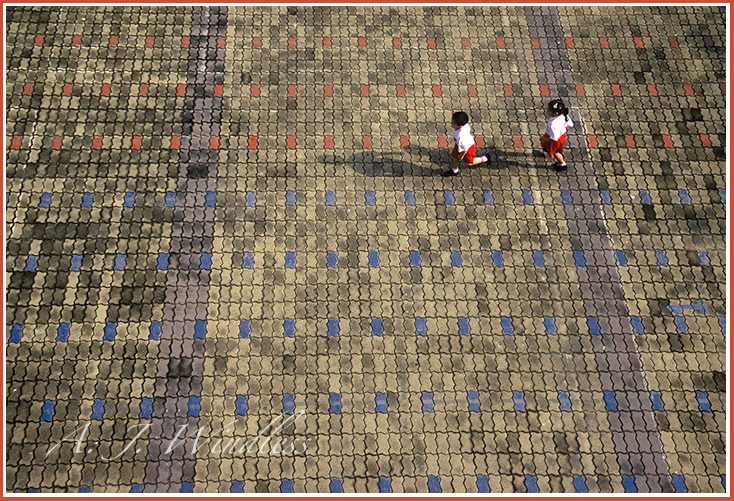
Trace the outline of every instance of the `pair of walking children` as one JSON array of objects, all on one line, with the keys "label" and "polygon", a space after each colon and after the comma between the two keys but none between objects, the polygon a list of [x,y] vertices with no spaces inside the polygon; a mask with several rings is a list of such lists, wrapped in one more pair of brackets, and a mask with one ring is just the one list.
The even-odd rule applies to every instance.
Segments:
[{"label": "pair of walking children", "polygon": [[[556,160],[553,167],[557,171],[566,171],[567,165],[562,154],[566,138],[566,128],[574,126],[569,117],[569,110],[561,99],[557,99],[549,102],[546,112],[549,117],[544,133],[541,139],[541,147],[550,157]],[[467,165],[474,165],[489,161],[487,156],[477,157],[475,141],[468,123],[469,118],[466,112],[460,111],[452,114],[451,125],[454,129],[454,135],[455,145],[451,154],[451,169],[442,173],[443,176],[454,176],[459,174],[459,161]]]}]

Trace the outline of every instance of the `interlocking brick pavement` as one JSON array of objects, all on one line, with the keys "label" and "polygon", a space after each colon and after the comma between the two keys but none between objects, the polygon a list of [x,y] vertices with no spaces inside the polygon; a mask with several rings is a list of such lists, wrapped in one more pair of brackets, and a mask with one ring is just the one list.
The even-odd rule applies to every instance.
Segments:
[{"label": "interlocking brick pavement", "polygon": [[[715,6],[472,6],[7,7],[6,15],[6,475],[8,492],[724,492],[726,488],[726,10]],[[556,96],[568,102],[575,123],[567,143],[568,171],[556,174],[536,152],[545,121],[543,105]],[[458,108],[469,112],[479,151],[491,160],[445,179],[451,144],[450,114]]]}]

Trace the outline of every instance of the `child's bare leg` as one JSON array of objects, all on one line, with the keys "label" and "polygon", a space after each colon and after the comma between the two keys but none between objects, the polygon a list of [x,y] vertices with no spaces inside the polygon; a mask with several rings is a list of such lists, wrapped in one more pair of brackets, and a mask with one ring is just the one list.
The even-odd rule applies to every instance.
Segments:
[{"label": "child's bare leg", "polygon": [[455,172],[459,170],[458,161],[457,157],[451,156],[450,159],[452,170]]},{"label": "child's bare leg", "polygon": [[482,157],[474,157],[471,163],[468,163],[468,165],[476,165],[481,163],[485,160],[482,159]]},{"label": "child's bare leg", "polygon": [[564,158],[561,152],[556,152],[553,156],[560,164],[564,164]]}]

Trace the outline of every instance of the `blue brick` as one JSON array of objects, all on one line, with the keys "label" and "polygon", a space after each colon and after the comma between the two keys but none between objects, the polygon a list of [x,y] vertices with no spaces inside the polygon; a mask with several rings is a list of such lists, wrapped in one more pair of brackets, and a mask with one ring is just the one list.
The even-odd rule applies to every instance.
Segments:
[{"label": "blue brick", "polygon": [[670,264],[669,263],[666,252],[663,250],[656,250],[655,252],[658,265],[663,266],[667,266]]},{"label": "blue brick", "polygon": [[539,490],[537,480],[537,476],[533,475],[525,475],[525,482],[526,492],[531,493],[539,493]]},{"label": "blue brick", "polygon": [[235,415],[242,416],[247,415],[248,407],[248,403],[249,397],[246,395],[237,395],[235,401]]},{"label": "blue brick", "polygon": [[157,265],[157,269],[160,270],[168,270],[170,257],[168,253],[160,253],[158,256]]},{"label": "blue brick", "polygon": [[604,391],[603,394],[604,399],[606,408],[607,411],[612,412],[617,412],[618,408],[616,398],[614,392],[610,391]]},{"label": "blue brick", "polygon": [[378,318],[373,318],[371,321],[371,326],[372,334],[378,336],[382,336],[383,334],[383,324],[382,319]]},{"label": "blue brick", "polygon": [[207,321],[203,320],[199,320],[195,322],[194,331],[194,339],[205,339],[207,330]]},{"label": "blue brick", "polygon": [[141,484],[132,484],[130,491],[130,493],[143,493],[144,491],[144,486]]},{"label": "blue brick", "polygon": [[410,190],[406,190],[404,196],[406,205],[414,206],[416,202],[415,200],[415,196],[414,192]]},{"label": "blue brick", "polygon": [[544,320],[544,325],[546,334],[550,334],[552,335],[557,333],[557,327],[556,329],[555,319],[551,317],[545,317]]},{"label": "blue brick", "polygon": [[587,325],[589,329],[589,333],[592,335],[600,335],[601,331],[598,318],[592,316],[588,316],[587,319]]},{"label": "blue brick", "polygon": [[634,479],[634,477],[630,476],[624,475],[622,479],[623,486],[626,493],[636,493],[638,492]]},{"label": "blue brick", "polygon": [[180,492],[183,493],[193,493],[194,491],[194,483],[192,482],[183,482],[182,485]]},{"label": "blue brick", "polygon": [[375,192],[371,190],[367,190],[366,192],[365,190],[365,205],[372,206],[376,205],[376,197]]},{"label": "blue brick", "polygon": [[76,272],[80,271],[83,259],[81,255],[73,255],[71,259],[70,264],[69,271],[74,271]]},{"label": "blue brick", "polygon": [[342,484],[343,482],[341,478],[332,477],[330,481],[330,483],[329,488],[331,493],[343,493],[343,489]]},{"label": "blue brick", "polygon": [[414,322],[416,331],[416,335],[425,336],[427,335],[427,327],[426,318],[416,317]]},{"label": "blue brick", "polygon": [[11,335],[9,341],[11,343],[19,343],[22,337],[23,333],[23,325],[19,324],[14,324],[11,328]]},{"label": "blue brick", "polygon": [[489,481],[489,477],[485,475],[477,475],[476,486],[477,484],[477,493],[490,493]]},{"label": "blue brick", "polygon": [[257,196],[256,192],[248,191],[245,196],[245,202],[247,207],[255,207],[257,202]]},{"label": "blue brick", "polygon": [[370,267],[375,268],[379,267],[380,263],[379,251],[369,251],[368,258],[368,262]]},{"label": "blue brick", "polygon": [[564,391],[558,391],[559,410],[564,411],[571,411],[572,405],[570,399],[569,393]]},{"label": "blue brick", "polygon": [[284,394],[282,401],[282,405],[283,407],[282,412],[285,414],[293,414],[295,410],[295,396],[292,394]]},{"label": "blue brick", "polygon": [[574,250],[573,253],[575,264],[576,266],[581,267],[585,267],[586,265],[586,261],[585,254],[583,250]]},{"label": "blue brick", "polygon": [[496,250],[492,252],[492,258],[494,266],[499,267],[503,267],[504,265],[504,261],[502,251]]},{"label": "blue brick", "polygon": [[545,261],[544,252],[541,250],[534,250],[532,254],[533,258],[534,265],[538,267],[542,267],[545,266]]},{"label": "blue brick", "polygon": [[197,396],[190,396],[188,400],[188,404],[187,415],[189,417],[198,417],[201,409],[200,405],[201,403],[201,397]]},{"label": "blue brick", "polygon": [[52,200],[52,194],[50,193],[43,193],[41,196],[40,201],[38,207],[41,208],[46,208],[50,207]]},{"label": "blue brick", "polygon": [[116,335],[117,323],[113,322],[109,322],[105,324],[104,331],[103,339],[106,341],[112,341],[115,339]]},{"label": "blue brick", "polygon": [[415,267],[420,267],[421,265],[421,256],[419,251],[410,251],[410,266]]},{"label": "blue brick", "polygon": [[692,201],[688,190],[684,189],[680,189],[682,190],[679,190],[679,197],[680,199],[682,204],[691,204]]},{"label": "blue brick", "polygon": [[61,323],[57,330],[57,334],[56,341],[61,342],[67,342],[70,334],[71,323]]},{"label": "blue brick", "polygon": [[726,203],[726,189],[722,189],[724,188],[718,190],[720,198],[722,203]]},{"label": "blue brick", "polygon": [[232,481],[230,489],[230,493],[243,493],[244,486],[244,482],[242,481]]},{"label": "blue brick", "polygon": [[381,493],[392,493],[391,481],[390,477],[380,476],[378,482],[378,486],[380,494]]},{"label": "blue brick", "polygon": [[678,333],[687,334],[689,331],[687,323],[685,317],[679,315],[675,315],[674,318],[674,324]]},{"label": "blue brick", "polygon": [[243,255],[243,265],[242,265],[244,269],[253,269],[254,267],[254,254],[250,252],[245,252]]},{"label": "blue brick", "polygon": [[464,335],[470,335],[471,331],[470,328],[469,319],[465,317],[460,317],[458,320],[459,334]]},{"label": "blue brick", "polygon": [[615,253],[615,257],[619,266],[627,266],[628,262],[625,252],[622,250],[615,250],[614,253]]},{"label": "blue brick", "polygon": [[207,207],[215,207],[216,203],[216,192],[208,191],[205,195],[204,206]]},{"label": "blue brick", "polygon": [[295,320],[293,319],[286,319],[283,324],[284,330],[284,336],[287,337],[295,337]]},{"label": "blue brick", "polygon": [[159,321],[152,321],[149,330],[149,340],[159,340],[161,335],[162,329],[162,323]]},{"label": "blue brick", "polygon": [[685,480],[683,475],[671,474],[671,480],[674,487],[676,493],[687,493],[688,489],[686,485]]},{"label": "blue brick", "polygon": [[176,193],[174,192],[166,192],[164,202],[166,207],[174,207],[176,203]]},{"label": "blue brick", "polygon": [[495,201],[494,200],[493,194],[491,190],[483,190],[483,201],[485,205],[494,205]]},{"label": "blue brick", "polygon": [[462,256],[460,251],[451,251],[451,265],[454,267],[462,267],[463,263],[463,261]]},{"label": "blue brick", "polygon": [[140,407],[139,418],[142,419],[150,419],[152,416],[153,407],[154,399],[150,397],[144,397],[141,401]]},{"label": "blue brick", "polygon": [[382,392],[377,392],[375,398],[375,413],[387,413],[387,394]]},{"label": "blue brick", "polygon": [[296,266],[296,252],[291,251],[287,251],[285,255],[285,267],[288,268],[295,268]]},{"label": "blue brick", "polygon": [[726,474],[722,474],[721,477],[721,481],[723,489],[726,491]]},{"label": "blue brick", "polygon": [[453,190],[444,190],[444,203],[447,205],[455,205],[455,198]]},{"label": "blue brick", "polygon": [[574,475],[573,480],[574,488],[576,493],[589,493],[588,488],[585,481],[585,477],[577,475]]},{"label": "blue brick", "polygon": [[441,493],[442,491],[441,486],[440,484],[441,480],[439,476],[429,476],[428,479],[428,485],[429,493]]},{"label": "blue brick", "polygon": [[296,204],[296,192],[291,190],[287,190],[289,191],[286,191],[286,198],[285,196],[286,201],[286,205],[291,206],[295,206]]},{"label": "blue brick", "polygon": [[513,324],[512,319],[511,317],[501,317],[501,321],[502,331],[504,335],[513,335],[514,333],[514,328]]},{"label": "blue brick", "polygon": [[702,250],[697,252],[699,263],[702,266],[708,266],[711,264],[709,259],[708,252],[704,250]]},{"label": "blue brick", "polygon": [[290,479],[282,479],[280,488],[280,492],[283,493],[294,493],[294,480]]},{"label": "blue brick", "polygon": [[338,253],[333,251],[328,251],[327,254],[327,267],[334,268],[338,267]]},{"label": "blue brick", "polygon": [[433,392],[421,392],[422,412],[434,412]]},{"label": "blue brick", "polygon": [[212,254],[210,253],[202,253],[200,259],[200,269],[203,269],[207,270],[211,269],[212,263]]},{"label": "blue brick", "polygon": [[42,408],[41,421],[50,422],[52,421],[55,411],[55,401],[51,400],[45,400]]},{"label": "blue brick", "polygon": [[532,192],[531,190],[522,190],[522,200],[524,204],[531,205],[534,203]]},{"label": "blue brick", "polygon": [[118,253],[115,258],[114,265],[113,269],[117,271],[121,271],[125,269],[127,256],[124,254]]},{"label": "blue brick", "polygon": [[92,207],[94,198],[94,193],[91,193],[87,192],[83,194],[81,203],[81,207],[84,208],[88,208]]},{"label": "blue brick", "polygon": [[326,191],[325,196],[325,205],[330,206],[335,206],[336,204],[336,195],[334,191]]},{"label": "blue brick", "polygon": [[92,493],[93,491],[93,490],[92,486],[90,486],[82,485],[81,487],[80,485],[79,493]]},{"label": "blue brick", "polygon": [[339,335],[340,328],[338,319],[329,319],[327,323],[327,335],[333,337],[334,337]]},{"label": "blue brick", "polygon": [[654,412],[655,411],[664,411],[664,403],[662,399],[662,395],[661,392],[655,391],[650,391],[650,396]]},{"label": "blue brick", "polygon": [[123,207],[129,208],[134,206],[136,197],[136,193],[132,192],[126,192],[124,196],[123,203]]},{"label": "blue brick", "polygon": [[469,391],[467,392],[468,408],[469,412],[480,412],[480,405],[479,396],[478,392]]},{"label": "blue brick", "polygon": [[639,193],[640,199],[642,204],[649,205],[653,204],[648,190],[640,190]]},{"label": "blue brick", "polygon": [[6,192],[6,208],[8,205],[10,196],[10,192]]},{"label": "blue brick", "polygon": [[337,393],[330,393],[329,398],[329,413],[333,413],[340,414],[341,412],[341,395]]},{"label": "blue brick", "polygon": [[40,489],[36,488],[28,488],[27,491],[27,493],[39,493],[41,492]]},{"label": "blue brick", "polygon": [[703,412],[711,412],[711,405],[709,400],[708,393],[704,391],[696,390],[696,399],[698,403],[699,409]]},{"label": "blue brick", "polygon": [[524,397],[524,393],[520,391],[512,391],[512,397],[514,406],[514,410],[520,412],[526,412],[526,407]]},{"label": "blue brick", "polygon": [[91,420],[102,420],[104,415],[105,409],[105,405],[106,401],[103,399],[95,399],[93,403],[92,409]]},{"label": "blue brick", "polygon": [[29,272],[35,272],[37,271],[38,261],[38,256],[33,255],[29,255],[26,260],[24,271]]},{"label": "blue brick", "polygon": [[561,192],[562,203],[568,205],[573,204],[573,199],[571,191],[569,190],[562,189]]},{"label": "blue brick", "polygon": [[630,319],[631,324],[633,333],[636,334],[644,334],[644,327],[643,322],[641,317],[637,316],[631,316]]},{"label": "blue brick", "polygon": [[603,204],[607,205],[611,205],[612,203],[611,195],[609,190],[600,190],[600,194]]},{"label": "blue brick", "polygon": [[718,320],[720,328],[722,334],[726,335],[727,330],[726,327],[726,317],[719,317]]}]

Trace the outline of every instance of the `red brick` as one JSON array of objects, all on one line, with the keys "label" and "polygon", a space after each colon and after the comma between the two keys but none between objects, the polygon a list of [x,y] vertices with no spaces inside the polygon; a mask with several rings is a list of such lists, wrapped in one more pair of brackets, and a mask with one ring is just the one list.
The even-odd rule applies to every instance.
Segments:
[{"label": "red brick", "polygon": [[372,143],[371,136],[367,135],[364,135],[363,138],[363,148],[366,149],[371,149],[372,147]]},{"label": "red brick", "polygon": [[217,39],[217,48],[226,48],[226,36],[219,36]]},{"label": "red brick", "polygon": [[367,46],[367,41],[365,37],[358,37],[358,47],[361,48],[366,48]]},{"label": "red brick", "polygon": [[599,41],[601,46],[601,48],[606,49],[610,48],[610,46],[607,38],[605,37],[599,37]]},{"label": "red brick", "polygon": [[398,97],[405,97],[405,86],[401,84],[398,84],[396,87]]},{"label": "red brick", "polygon": [[585,88],[583,84],[575,84],[576,92],[577,97],[585,97]]},{"label": "red brick", "polygon": [[223,95],[223,90],[224,86],[222,84],[218,84],[214,86],[213,96],[216,97],[222,97]]},{"label": "red brick", "polygon": [[644,42],[642,38],[640,37],[634,37],[634,43],[636,48],[644,48]]},{"label": "red brick", "polygon": [[711,147],[712,145],[709,135],[705,134],[700,134],[700,139],[703,147]]},{"label": "red brick", "polygon": [[332,48],[332,41],[330,37],[324,37],[323,40],[322,45],[323,43],[323,48]]},{"label": "red brick", "polygon": [[287,89],[287,93],[288,97],[296,97],[297,95],[297,88],[295,84],[289,84]]},{"label": "red brick", "polygon": [[132,145],[132,149],[140,149],[142,145],[142,136],[139,136],[135,135],[134,137],[133,135]]},{"label": "red brick", "polygon": [[720,86],[720,90],[722,95],[726,95],[726,83],[720,83],[719,86]]},{"label": "red brick", "polygon": [[331,84],[328,84],[324,85],[324,96],[327,97],[332,97],[333,95],[333,87]]},{"label": "red brick", "polygon": [[103,141],[103,137],[101,136],[96,136],[93,138],[92,147],[94,149],[99,149],[102,147]]},{"label": "red brick", "polygon": [[679,46],[679,44],[676,36],[669,36],[668,38],[669,44],[671,48],[678,48]]},{"label": "red brick", "polygon": [[684,84],[683,87],[684,87],[685,95],[688,96],[694,96],[695,94],[693,87],[691,84]]},{"label": "red brick", "polygon": [[369,86],[364,84],[360,85],[360,93],[362,97],[368,97],[369,95]]},{"label": "red brick", "polygon": [[550,96],[549,92],[549,88],[547,84],[541,84],[540,87],[540,95],[543,97],[548,97]]},{"label": "red brick", "polygon": [[178,136],[174,136],[172,137],[171,138],[171,143],[170,145],[171,149],[178,150],[180,147],[180,137]]},{"label": "red brick", "polygon": [[152,48],[154,44],[154,36],[148,36],[146,37],[145,46],[147,48]]},{"label": "red brick", "polygon": [[480,148],[484,148],[485,147],[485,143],[484,138],[482,135],[476,135],[475,138],[476,146]]},{"label": "red brick", "polygon": [[575,44],[573,38],[571,37],[566,37],[565,40],[566,47],[569,49],[573,49],[575,48]]},{"label": "red brick", "polygon": [[210,149],[219,149],[220,139],[218,136],[213,136],[211,137],[210,138],[209,145]]},{"label": "red brick", "polygon": [[34,46],[41,46],[43,45],[45,36],[40,34],[38,35],[36,35],[34,42]]},{"label": "red brick", "polygon": [[620,84],[611,84],[612,90],[612,95],[617,97],[622,96]]},{"label": "red brick", "polygon": [[442,95],[441,86],[439,85],[433,85],[432,88],[433,96],[436,97],[441,97]]},{"label": "red brick", "polygon": [[22,137],[17,135],[12,137],[10,148],[16,150],[20,149],[22,141]]},{"label": "red brick", "polygon": [[401,136],[400,139],[400,144],[402,148],[406,148],[410,145],[408,136]]},{"label": "red brick", "polygon": [[437,139],[438,145],[438,146],[442,148],[446,148],[448,146],[447,137],[446,135],[439,135]]},{"label": "red brick", "polygon": [[534,49],[540,49],[540,45],[539,40],[538,38],[533,37],[530,39],[531,43],[531,47]]},{"label": "red brick", "polygon": [[52,148],[55,150],[59,150],[62,148],[63,142],[63,137],[59,136],[55,136],[53,139],[52,144]]},{"label": "red brick", "polygon": [[181,47],[184,48],[189,48],[190,44],[190,37],[188,36],[182,36],[181,43]]},{"label": "red brick", "polygon": [[254,97],[259,97],[260,95],[260,86],[255,84],[251,85],[251,96]]},{"label": "red brick", "polygon": [[288,40],[288,48],[297,48],[297,38],[295,37],[289,37]]},{"label": "red brick", "polygon": [[436,43],[435,38],[428,38],[427,41],[427,48],[430,49],[436,49]]},{"label": "red brick", "polygon": [[34,84],[32,83],[26,83],[24,86],[22,93],[24,95],[28,96],[32,95]]},{"label": "red brick", "polygon": [[590,148],[596,148],[598,147],[597,140],[595,135],[588,134],[587,136],[587,140]]},{"label": "red brick", "polygon": [[475,85],[468,85],[468,93],[470,97],[476,97],[478,96],[477,89]]},{"label": "red brick", "polygon": [[110,35],[108,46],[111,47],[117,47],[118,45],[119,40],[119,36],[113,35],[111,37]]},{"label": "red brick", "polygon": [[287,147],[288,149],[292,149],[296,148],[296,137],[292,135],[288,135],[290,136],[287,136]]},{"label": "red brick", "polygon": [[512,139],[513,143],[513,147],[518,148],[519,148],[523,146],[523,144],[521,136],[517,135],[513,135]]},{"label": "red brick", "polygon": [[82,42],[82,36],[80,35],[74,35],[72,39],[72,46],[80,46]]},{"label": "red brick", "polygon": [[324,141],[324,148],[327,149],[333,149],[334,147],[334,137],[332,136],[325,136]]},{"label": "red brick", "polygon": [[148,96],[149,89],[149,85],[144,83],[139,85],[139,96],[146,97]]},{"label": "red brick", "polygon": [[65,96],[71,96],[73,91],[73,84],[68,83],[66,84],[65,84],[62,91],[62,95]]},{"label": "red brick", "polygon": [[506,47],[505,41],[503,37],[496,37],[496,45],[498,49],[505,49]]},{"label": "red brick", "polygon": [[111,84],[106,83],[102,85],[101,92],[101,96],[109,96],[111,92]]},{"label": "red brick", "polygon": [[635,145],[635,140],[633,135],[625,135],[625,139],[626,145],[628,148],[633,148],[637,145]]},{"label": "red brick", "polygon": [[186,84],[178,84],[176,90],[176,96],[179,97],[185,96],[186,90]]},{"label": "red brick", "polygon": [[252,47],[258,49],[262,48],[262,41],[261,37],[253,37],[252,42]]},{"label": "red brick", "polygon": [[462,37],[461,39],[462,49],[470,49],[471,47],[470,43],[470,39],[466,37]]},{"label": "red brick", "polygon": [[658,96],[658,92],[655,84],[648,84],[647,87],[648,92],[650,96]]},{"label": "red brick", "polygon": [[396,49],[401,49],[402,47],[401,37],[393,37],[393,48]]},{"label": "red brick", "polygon": [[257,149],[258,143],[258,136],[254,136],[250,135],[248,141],[248,149]]},{"label": "red brick", "polygon": [[662,137],[664,145],[667,148],[673,148],[674,146],[671,136],[663,133]]},{"label": "red brick", "polygon": [[512,85],[507,84],[503,86],[504,90],[504,96],[507,97],[512,97],[513,95],[513,90]]}]

